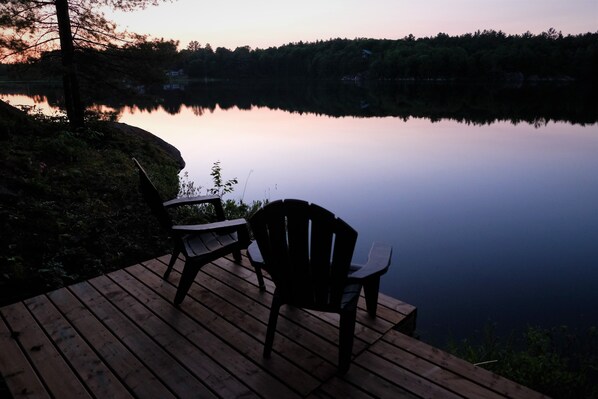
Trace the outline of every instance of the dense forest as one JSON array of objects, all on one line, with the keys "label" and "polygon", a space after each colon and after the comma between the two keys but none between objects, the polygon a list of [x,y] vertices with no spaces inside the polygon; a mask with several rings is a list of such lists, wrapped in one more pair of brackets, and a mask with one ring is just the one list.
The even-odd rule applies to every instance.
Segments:
[{"label": "dense forest", "polygon": [[213,49],[208,45],[202,47],[195,42],[181,52],[177,66],[193,78],[233,78],[266,77],[289,78],[303,77],[319,79],[325,78],[410,79],[466,79],[470,78],[508,80],[535,79],[566,79],[593,80],[598,69],[598,33],[570,36],[565,36],[551,29],[541,34],[507,35],[500,31],[480,31],[455,37],[440,33],[434,37],[416,39],[412,36],[397,40],[357,39],[337,39],[312,43],[295,43],[275,48],[251,50],[247,47],[240,47],[232,51],[222,48]]},{"label": "dense forest", "polygon": [[[487,30],[455,36],[440,33],[434,37],[416,38],[411,35],[399,40],[377,39],[335,39],[306,43],[301,42],[263,49],[240,47],[233,50],[219,47],[214,50],[209,44],[203,45],[196,41],[191,42],[186,49],[176,50],[176,42],[163,42],[158,46],[131,51],[105,50],[109,54],[80,54],[78,69],[89,77],[102,78],[116,82],[124,80],[145,84],[166,78],[166,71],[182,71],[185,77],[196,79],[275,78],[404,80],[451,80],[476,79],[505,81],[574,80],[595,83],[598,66],[598,32],[566,36],[552,29],[540,34],[508,35],[501,31]],[[13,79],[48,77],[49,71],[60,71],[59,62],[49,53],[40,59],[17,65],[3,65],[0,74]]]}]

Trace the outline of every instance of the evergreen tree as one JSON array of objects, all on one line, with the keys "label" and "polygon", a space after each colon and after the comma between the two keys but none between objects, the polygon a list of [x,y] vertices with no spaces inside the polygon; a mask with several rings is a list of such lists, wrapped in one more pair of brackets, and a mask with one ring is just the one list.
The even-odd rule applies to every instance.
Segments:
[{"label": "evergreen tree", "polygon": [[145,36],[124,32],[118,32],[115,24],[106,18],[103,12],[99,11],[101,6],[126,11],[141,9],[149,5],[156,5],[165,0],[2,0],[0,4],[0,61],[13,61],[40,58],[44,52],[60,49],[65,103],[65,109],[71,125],[75,128],[83,126],[85,108],[81,100],[78,75],[77,55],[79,51],[105,49],[116,44],[142,42],[146,40]]}]

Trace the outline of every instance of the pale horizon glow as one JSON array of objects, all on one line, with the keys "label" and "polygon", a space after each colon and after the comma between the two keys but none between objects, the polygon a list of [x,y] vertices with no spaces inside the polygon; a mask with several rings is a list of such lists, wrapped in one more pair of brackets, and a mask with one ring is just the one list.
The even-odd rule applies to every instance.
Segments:
[{"label": "pale horizon glow", "polygon": [[522,34],[528,31],[535,35],[553,28],[565,35],[598,32],[598,0],[535,0],[523,2],[512,0],[457,0],[451,1],[431,0],[418,2],[401,0],[338,0],[290,2],[270,0],[212,2],[208,3],[195,0],[173,0],[144,10],[127,13],[119,12],[107,12],[107,16],[112,19],[123,29],[157,38],[179,40],[181,49],[186,47],[190,41],[195,40],[203,46],[208,43],[215,49],[221,47],[232,49],[243,46],[258,48],[278,47],[290,43],[345,38],[400,39],[412,34],[416,37],[432,37],[441,32],[454,36],[491,29],[509,34]]}]

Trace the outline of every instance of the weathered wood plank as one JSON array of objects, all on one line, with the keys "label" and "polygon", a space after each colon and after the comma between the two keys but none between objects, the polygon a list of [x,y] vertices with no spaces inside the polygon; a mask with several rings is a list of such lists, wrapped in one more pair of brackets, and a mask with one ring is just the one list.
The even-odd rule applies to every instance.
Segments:
[{"label": "weathered wood plank", "polygon": [[474,399],[479,398],[496,399],[504,397],[474,382],[452,372],[442,368],[435,364],[425,360],[390,344],[385,341],[381,341],[370,347],[370,351],[400,367],[407,369],[424,377],[428,380],[449,390],[465,397]]},{"label": "weathered wood plank", "polygon": [[[226,385],[233,383],[233,375],[246,384],[261,395],[276,397],[292,396],[295,394],[279,381],[267,374],[259,374],[260,367],[231,347],[231,342],[222,340],[222,330],[218,336],[200,325],[188,315],[172,306],[150,288],[162,286],[162,280],[156,276],[153,276],[140,266],[127,269],[130,273],[129,277],[123,274],[111,274],[110,276],[116,282],[155,311],[163,320],[174,328],[180,334],[189,340],[197,343],[211,360],[216,362],[218,366],[228,373],[228,379],[223,380]],[[229,328],[234,330],[233,333],[238,335],[243,332],[236,326],[230,324]],[[142,276],[144,285],[136,284],[134,277]],[[249,392],[239,392],[234,396],[249,396]],[[191,302],[190,298],[186,298],[185,304]],[[195,367],[195,364],[188,364],[189,368]],[[226,391],[222,396],[228,396]],[[215,374],[210,377],[215,379]]]},{"label": "weathered wood plank", "polygon": [[384,294],[380,292],[378,300],[379,304],[404,315],[409,315],[415,311],[416,307],[410,304],[401,301],[397,299]]},{"label": "weathered wood plank", "polygon": [[395,331],[391,331],[385,335],[383,339],[387,342],[406,351],[429,361],[458,375],[472,380],[489,388],[505,397],[512,398],[530,399],[547,397],[528,388],[472,364],[434,347]]},{"label": "weathered wood plank", "polygon": [[[304,310],[283,306],[278,319],[276,341],[280,336],[284,336],[317,355],[321,356],[332,363],[336,364],[338,336],[338,328],[332,325],[324,324],[315,316]],[[222,281],[212,277],[216,275],[226,281],[228,276],[214,273],[216,270],[208,269],[205,274],[210,273],[208,278],[204,278],[199,282],[204,286],[211,285],[213,292],[222,292],[226,298],[236,298],[231,303],[238,303],[244,311],[250,313],[264,323],[262,331],[265,335],[269,313],[269,308],[272,297],[270,293],[260,293],[256,290],[252,293],[241,284],[242,280],[237,279],[239,284],[235,284],[237,289],[235,290],[228,288]],[[254,298],[259,298],[264,306],[259,307],[245,307],[255,302],[247,302],[247,295]],[[357,341],[354,348],[356,352],[365,347],[365,342]],[[274,350],[281,349],[275,346]]]},{"label": "weathered wood plank", "polygon": [[376,374],[388,381],[391,381],[399,387],[417,396],[425,398],[432,397],[438,398],[455,399],[462,397],[452,392],[441,386],[432,383],[416,373],[393,364],[369,351],[366,351],[356,359],[354,363],[361,365],[364,369],[371,370],[375,370]]},{"label": "weathered wood plank", "polygon": [[[415,306],[403,302],[397,299],[384,294],[380,292],[378,300],[378,316],[383,319],[395,325],[401,322],[405,317],[410,315],[416,310]],[[236,266],[237,264],[237,268],[233,267],[227,268],[227,270],[234,273],[244,280],[253,285],[257,286],[258,284],[254,269],[250,264],[246,256],[246,252],[243,252],[243,258],[242,262],[238,263],[229,255],[222,258]],[[267,272],[264,271],[264,280],[268,292],[273,293],[275,286]],[[359,308],[365,312],[367,311],[365,302],[365,298],[362,291],[359,302]],[[169,256],[160,259],[167,264],[169,260]],[[217,263],[222,260],[218,260]]]},{"label": "weathered wood plank", "polygon": [[[397,398],[414,399],[422,397],[412,393],[401,384],[402,378],[392,375],[390,380],[382,377],[355,360],[352,364],[347,374],[342,378],[345,382],[359,387],[373,396],[377,398],[385,398],[392,399]],[[324,384],[323,389],[328,388]],[[443,396],[435,396],[440,398]],[[362,355],[357,359],[360,359]]]},{"label": "weathered wood plank", "polygon": [[2,314],[13,333],[13,337],[20,345],[26,355],[35,366],[38,375],[53,397],[62,398],[88,398],[92,397],[73,371],[45,334],[22,302],[4,307],[0,310]]},{"label": "weathered wood plank", "polygon": [[207,265],[201,270],[186,299],[179,308],[172,306],[182,264],[178,263],[168,282],[161,277],[171,256],[167,255],[98,278],[0,309],[0,370],[14,397],[99,397],[132,396],[141,398],[194,397],[219,397],[396,398],[542,398],[542,395],[393,330],[393,326],[415,317],[415,307],[380,294],[378,317],[374,321],[366,315],[364,299],[360,298],[358,315],[363,313],[356,327],[358,350],[348,373],[342,376],[336,374],[338,329],[337,316],[284,307],[280,317],[272,357],[264,360],[262,352],[273,289],[272,282],[266,279],[267,291],[260,293],[254,273],[245,256],[240,264],[226,258]]},{"label": "weathered wood plank", "polygon": [[360,386],[356,386],[350,383],[346,380],[338,376],[334,376],[319,388],[314,394],[315,397],[339,398],[370,399],[375,398],[371,394],[362,390]]},{"label": "weathered wood plank", "polygon": [[[355,330],[355,337],[359,340],[369,344],[373,343],[380,338],[382,334],[403,320],[406,317],[379,304],[379,317],[372,319],[367,313],[365,303],[365,299],[362,292],[359,303],[359,310],[357,314],[357,322]],[[253,268],[249,264],[248,258],[244,257],[241,262],[235,262],[231,257],[224,257],[213,262],[215,268],[206,268],[205,272],[209,274],[216,273],[215,277],[220,278],[227,282],[226,274],[231,274],[242,278],[233,280],[247,286],[257,286],[257,278],[253,279],[255,275]],[[338,315],[334,314],[305,310],[309,313],[325,321],[335,328],[338,328]],[[266,273],[264,278],[267,292],[272,294],[275,288],[274,284]],[[354,349],[354,353],[360,353],[365,347],[363,344],[356,341]],[[269,307],[272,298],[268,296],[268,301],[264,304]],[[251,292],[252,290],[248,288],[242,292]],[[397,321],[393,323],[387,319]]]},{"label": "weathered wood plank", "polygon": [[[377,318],[373,320],[381,320],[385,322],[390,323],[393,327],[398,324],[402,322],[406,316],[379,303],[377,307],[376,317]],[[358,304],[362,317],[361,322],[370,326],[369,322],[372,320],[367,313],[365,297],[361,294]],[[384,327],[384,332],[388,329],[385,325]]]},{"label": "weathered wood plank", "polygon": [[151,373],[139,359],[124,345],[67,289],[61,289],[48,294],[49,299],[64,315],[101,357],[104,362],[118,375],[135,396],[142,398],[169,398],[175,396],[162,383],[155,374]]},{"label": "weathered wood plank", "polygon": [[[235,307],[257,319],[262,324],[257,324],[250,320],[242,320],[248,324],[246,330],[251,332],[260,342],[264,341],[269,312],[268,307],[272,297],[270,293],[260,292],[257,287],[244,285],[242,280],[235,278],[231,280],[232,276],[214,265],[205,265],[195,282],[204,288],[192,287],[190,294],[210,308],[218,307],[223,315],[233,315],[240,312]],[[316,357],[320,356],[332,364],[336,364],[338,335],[338,331],[334,326],[324,325],[316,318],[302,310],[291,310],[284,306],[280,314],[285,316],[289,312],[293,312],[293,317],[280,317],[277,330],[276,341],[284,337],[291,341],[297,341],[295,345],[287,346],[288,342],[277,344],[274,349],[282,353],[288,354],[287,358],[291,359],[304,366],[310,372],[323,371],[325,375],[318,378],[327,378],[333,369],[325,366]],[[146,266],[151,268],[159,275],[162,270],[162,266],[153,262],[147,262]],[[174,273],[172,281],[176,286],[178,275]],[[210,290],[215,295],[207,295],[205,289]],[[365,343],[361,343],[361,347],[365,347]],[[231,303],[232,308],[226,304]],[[308,360],[307,364],[302,362]]]},{"label": "weathered wood plank", "polygon": [[0,370],[3,378],[14,399],[25,398],[50,398],[50,396],[28,361],[8,327],[0,317]]},{"label": "weathered wood plank", "polygon": [[[181,306],[181,310],[201,325],[206,329],[217,333],[219,337],[238,352],[262,367],[271,374],[290,386],[298,392],[304,395],[318,385],[318,380],[312,377],[304,371],[280,356],[274,355],[269,359],[262,359],[262,343],[256,339],[255,332],[252,327],[252,318],[248,315],[222,301],[211,293],[193,284],[186,300]],[[141,278],[143,282],[165,298],[170,298],[175,288],[164,281],[158,276],[138,268],[128,269],[135,277]],[[281,395],[293,395],[275,380],[271,380],[269,390],[276,393],[276,389],[281,389]],[[178,273],[174,272],[171,276],[175,283]],[[196,297],[201,297],[201,302],[195,301]],[[266,375],[259,378],[271,378]],[[261,332],[263,328],[256,329]]]},{"label": "weathered wood plank", "polygon": [[53,305],[46,296],[38,296],[25,301],[23,301],[45,332],[52,340],[63,356],[70,364],[73,370],[77,373],[79,380],[83,382],[92,394],[97,397],[130,398],[131,394],[84,340],[72,326]]},{"label": "weathered wood plank", "polygon": [[251,391],[240,381],[229,373],[200,349],[197,345],[166,322],[159,316],[171,312],[164,317],[175,317],[179,313],[175,307],[163,301],[153,301],[142,293],[144,287],[136,280],[123,270],[109,274],[109,279],[98,281],[93,285],[102,293],[109,292],[115,289],[121,289],[128,294],[119,300],[118,306],[125,310],[131,320],[135,323],[167,352],[213,392],[220,396],[252,396]]},{"label": "weathered wood plank", "polygon": [[[184,397],[192,393],[202,397],[217,397],[213,393],[155,341],[152,337],[128,318],[137,310],[127,305],[129,295],[105,276],[101,276],[84,283],[77,284],[69,288],[75,294],[110,331],[116,337],[154,374],[177,396]],[[104,287],[109,286],[101,295],[96,286]],[[152,317],[144,313],[138,317]],[[113,304],[118,302],[118,308]]]},{"label": "weathered wood plank", "polygon": [[[314,332],[318,335],[336,345],[338,342],[338,323],[339,317],[335,314],[318,312],[301,309],[294,309],[287,306],[282,306],[280,315],[284,317],[279,318],[277,329],[277,333],[287,334],[291,334],[290,338],[298,332],[296,324],[303,327],[310,332]],[[229,261],[220,259],[216,261],[212,264],[204,266],[203,271],[214,278],[224,282],[250,298],[261,303],[266,307],[270,307],[272,299],[271,292],[261,292],[243,279],[233,278],[228,270],[239,268],[239,266]],[[353,350],[355,354],[359,353],[366,348],[368,342],[372,342],[381,337],[381,334],[369,329],[357,322],[355,330],[355,340]],[[328,348],[319,348],[309,343],[309,347],[320,353]],[[267,324],[267,315],[263,320]],[[321,323],[322,320],[326,321],[326,325]],[[292,324],[286,324],[289,320]],[[292,317],[287,316],[292,313]]]}]

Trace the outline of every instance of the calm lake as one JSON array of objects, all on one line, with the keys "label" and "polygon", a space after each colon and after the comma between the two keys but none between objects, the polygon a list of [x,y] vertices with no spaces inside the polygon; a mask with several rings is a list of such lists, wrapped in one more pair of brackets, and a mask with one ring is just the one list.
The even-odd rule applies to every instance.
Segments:
[{"label": "calm lake", "polygon": [[[203,84],[154,93],[154,100],[146,103],[125,102],[97,102],[120,112],[120,121],[146,129],[178,148],[186,161],[189,179],[204,187],[211,187],[210,167],[220,160],[225,180],[236,177],[240,182],[229,196],[249,202],[262,199],[299,198],[314,202],[336,213],[359,232],[355,260],[364,262],[372,241],[386,241],[394,246],[392,266],[381,282],[381,291],[418,307],[417,332],[422,340],[442,345],[449,339],[477,338],[489,323],[499,335],[531,325],[549,327],[564,325],[582,329],[598,324],[598,104],[595,95],[559,88],[507,88],[485,91],[433,85],[393,89],[361,87],[352,83],[338,89],[298,86],[253,87]],[[0,96],[14,105],[35,103],[48,111],[58,102],[48,93],[6,91]]]}]

